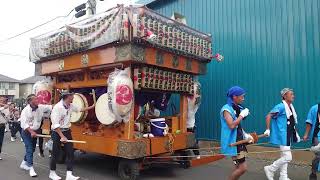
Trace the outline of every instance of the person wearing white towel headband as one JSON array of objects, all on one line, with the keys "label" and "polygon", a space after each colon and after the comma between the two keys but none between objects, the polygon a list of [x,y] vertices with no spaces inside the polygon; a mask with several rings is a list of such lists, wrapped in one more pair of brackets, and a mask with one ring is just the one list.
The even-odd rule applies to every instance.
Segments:
[{"label": "person wearing white towel headband", "polygon": [[[293,142],[300,142],[300,137],[296,130],[297,119],[297,115],[295,110],[292,104],[295,98],[293,90],[289,88],[285,88],[281,90],[282,102],[275,106],[269,113],[266,118],[266,130],[264,133],[265,135],[270,136],[270,143],[280,146],[281,153],[281,157],[277,160],[273,162],[273,164],[263,167],[268,180],[273,180],[274,174],[277,170],[280,170],[280,176],[279,180],[289,180],[287,171],[288,163],[292,160],[292,156],[291,152],[290,147]],[[270,129],[270,123],[271,125],[271,132]]]}]

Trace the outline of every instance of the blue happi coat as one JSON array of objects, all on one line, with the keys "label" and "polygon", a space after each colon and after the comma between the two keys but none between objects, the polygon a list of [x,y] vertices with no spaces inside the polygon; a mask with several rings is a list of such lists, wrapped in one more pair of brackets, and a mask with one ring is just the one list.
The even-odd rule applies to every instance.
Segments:
[{"label": "blue happi coat", "polygon": [[272,114],[271,127],[270,139],[270,143],[277,145],[287,146],[288,142],[287,141],[287,117],[285,109],[285,105],[282,103],[280,103],[273,108],[270,113]]},{"label": "blue happi coat", "polygon": [[[226,111],[230,113],[234,121],[237,119],[235,110],[233,109],[232,105],[228,104],[227,104],[223,106],[220,112],[221,128],[221,153],[226,155],[227,156],[237,156],[237,147],[230,147],[229,145],[236,142],[237,134],[237,127],[233,129],[230,129],[223,115],[224,111]],[[239,107],[243,109],[241,106]]]},{"label": "blue happi coat", "polygon": [[[315,132],[316,125],[320,126],[319,125],[320,123],[317,123],[318,120],[319,122],[318,115],[318,110],[319,106],[318,104],[313,106],[312,106],[308,113],[306,121],[306,123],[309,123],[312,127],[311,131],[309,135],[309,138],[312,142],[314,137],[319,139],[318,140],[320,141],[320,131],[316,134],[314,134]],[[320,170],[320,166],[318,163],[318,173]],[[318,144],[312,143],[313,145],[317,145]]]},{"label": "blue happi coat", "polygon": [[318,115],[317,117],[318,109],[318,105],[313,105],[315,106],[312,106],[308,113],[307,120],[306,118],[306,123],[308,123],[313,126],[312,127],[309,137],[310,141],[311,139],[311,142],[314,136],[318,138],[320,141],[320,131],[316,134],[318,135],[314,135],[315,127],[316,127],[316,123],[318,119],[317,120]]}]

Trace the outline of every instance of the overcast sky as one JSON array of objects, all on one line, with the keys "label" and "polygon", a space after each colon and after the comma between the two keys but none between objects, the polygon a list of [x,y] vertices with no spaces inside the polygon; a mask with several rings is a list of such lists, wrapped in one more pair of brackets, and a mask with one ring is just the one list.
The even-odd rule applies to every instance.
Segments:
[{"label": "overcast sky", "polygon": [[[6,39],[17,34],[34,27],[55,17],[68,14],[73,8],[82,3],[88,0],[15,0],[1,1],[0,21],[1,25],[0,32],[0,74],[15,78],[20,80],[34,75],[34,64],[29,62],[28,54],[30,38],[57,28],[69,23],[75,20],[72,15],[68,18],[61,18],[47,25],[9,41],[3,41]],[[116,6],[116,4],[126,4],[136,2],[136,0],[106,0],[97,2],[97,12],[101,12],[111,7]],[[4,54],[12,54],[17,56],[2,55]]]}]

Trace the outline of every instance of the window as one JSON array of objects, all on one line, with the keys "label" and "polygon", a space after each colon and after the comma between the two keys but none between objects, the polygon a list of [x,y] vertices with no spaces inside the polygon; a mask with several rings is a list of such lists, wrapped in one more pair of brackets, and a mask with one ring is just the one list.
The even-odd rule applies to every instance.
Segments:
[{"label": "window", "polygon": [[1,82],[3,83],[0,83],[0,89],[5,89],[5,83]]},{"label": "window", "polygon": [[15,83],[9,83],[9,88],[10,90],[14,90],[15,88]]}]

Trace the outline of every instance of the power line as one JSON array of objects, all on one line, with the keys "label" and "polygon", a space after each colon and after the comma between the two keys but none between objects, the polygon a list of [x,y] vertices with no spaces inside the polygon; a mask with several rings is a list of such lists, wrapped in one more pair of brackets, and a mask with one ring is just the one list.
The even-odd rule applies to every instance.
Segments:
[{"label": "power line", "polygon": [[49,23],[57,19],[61,18],[65,18],[69,16],[73,11],[75,9],[72,9],[67,15],[63,16],[58,16],[52,19],[41,24],[27,30],[13,36],[7,38],[0,41],[0,43],[3,43],[10,40],[20,36],[29,32],[36,29]]},{"label": "power line", "polygon": [[[36,26],[25,31],[15,35],[2,40],[0,40],[0,44],[4,43],[5,42],[20,36],[36,29],[49,23],[57,19],[61,18],[65,18],[69,16],[75,9],[73,9],[66,15],[62,16],[58,16],[48,21]],[[104,0],[99,0],[102,1]],[[90,1],[86,2],[87,3]]]},{"label": "power line", "polygon": [[30,58],[27,56],[18,54],[4,53],[0,52],[0,56],[11,56],[25,58]]}]

